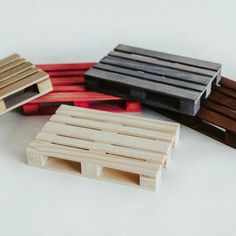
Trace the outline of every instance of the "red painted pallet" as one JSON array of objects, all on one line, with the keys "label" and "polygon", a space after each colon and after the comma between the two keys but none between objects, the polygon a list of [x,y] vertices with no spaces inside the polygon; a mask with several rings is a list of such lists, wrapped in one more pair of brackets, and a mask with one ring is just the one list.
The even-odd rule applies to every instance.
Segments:
[{"label": "red painted pallet", "polygon": [[53,91],[23,106],[23,111],[25,115],[47,115],[55,113],[56,110],[60,104],[68,104],[81,107],[96,109],[115,112],[139,112],[141,109],[141,104],[138,102],[128,101],[122,98],[114,96],[96,92],[88,91],[84,88],[84,73],[95,63],[84,63],[80,64],[61,64],[39,65],[37,66],[49,73],[53,86]]}]

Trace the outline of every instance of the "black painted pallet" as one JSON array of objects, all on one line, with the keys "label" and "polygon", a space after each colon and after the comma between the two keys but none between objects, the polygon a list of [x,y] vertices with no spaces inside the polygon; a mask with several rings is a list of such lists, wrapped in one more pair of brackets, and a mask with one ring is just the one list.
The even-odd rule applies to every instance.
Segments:
[{"label": "black painted pallet", "polygon": [[212,84],[217,84],[221,77],[221,65],[219,64],[195,59],[169,54],[123,45],[118,46],[85,74],[85,84],[88,89],[94,90],[139,101],[145,104],[165,109],[190,115],[195,115],[200,107],[200,100],[208,97],[211,91]]},{"label": "black painted pallet", "polygon": [[200,132],[221,142],[236,149],[236,81],[231,80],[223,77],[219,83],[219,86],[214,86],[210,95],[207,100],[202,103],[199,112],[193,117],[186,115],[161,109],[157,109],[158,112],[170,118],[191,128]]}]

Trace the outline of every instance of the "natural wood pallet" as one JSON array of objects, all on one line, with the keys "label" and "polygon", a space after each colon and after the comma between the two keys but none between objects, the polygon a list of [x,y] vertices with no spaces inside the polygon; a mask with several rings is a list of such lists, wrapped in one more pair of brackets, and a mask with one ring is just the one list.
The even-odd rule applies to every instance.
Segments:
[{"label": "natural wood pallet", "polygon": [[192,117],[171,112],[164,110],[158,109],[159,112],[185,125],[211,137],[231,147],[236,148],[236,82],[232,80],[222,77],[219,86],[214,86],[211,94],[206,101],[203,102],[199,111],[195,117]]},{"label": "natural wood pallet", "polygon": [[211,91],[212,84],[217,84],[220,79],[221,71],[221,65],[219,64],[200,60],[169,54],[122,45],[118,45],[117,47],[86,73],[85,78],[86,87],[91,90],[95,90],[141,102],[148,105],[190,115],[195,115],[200,107],[200,100],[208,97]]},{"label": "natural wood pallet", "polygon": [[112,181],[148,189],[155,190],[160,176],[162,167],[165,166],[171,154],[171,149],[177,145],[179,136],[179,124],[174,123],[118,114],[90,109],[61,105],[56,114],[52,116],[27,149],[27,156],[28,164],[37,167],[67,172],[97,179]]},{"label": "natural wood pallet", "polygon": [[1,60],[0,61],[0,115],[3,114],[20,106],[49,92],[52,91],[52,85],[50,80],[48,74],[44,72],[17,54],[14,54],[10,56]]},{"label": "natural wood pallet", "polygon": [[26,115],[47,115],[54,114],[58,107],[62,104],[67,104],[76,106],[89,108],[102,110],[116,112],[141,112],[141,104],[138,102],[129,101],[122,98],[109,95],[86,90],[84,87],[84,73],[95,64],[93,63],[79,63],[77,64],[59,64],[39,65],[37,66],[46,71],[50,76],[53,86],[53,91],[43,96],[28,103],[23,106],[23,113]]}]

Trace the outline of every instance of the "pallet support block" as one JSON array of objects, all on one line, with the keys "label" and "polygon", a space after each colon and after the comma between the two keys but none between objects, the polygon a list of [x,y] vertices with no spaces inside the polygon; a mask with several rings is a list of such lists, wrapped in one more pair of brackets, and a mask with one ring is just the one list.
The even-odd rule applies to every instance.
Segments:
[{"label": "pallet support block", "polygon": [[138,117],[128,116],[83,108],[62,105],[43,128],[29,146],[27,150],[28,163],[33,166],[60,171],[64,171],[82,176],[100,180],[105,180],[138,187],[151,190],[156,190],[162,169],[170,159],[171,151],[178,139],[179,131],[179,125],[174,123],[154,120]]}]

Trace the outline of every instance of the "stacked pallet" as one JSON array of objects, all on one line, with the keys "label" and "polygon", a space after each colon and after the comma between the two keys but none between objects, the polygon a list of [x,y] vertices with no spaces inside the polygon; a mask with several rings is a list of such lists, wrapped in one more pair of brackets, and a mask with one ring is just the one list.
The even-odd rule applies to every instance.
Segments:
[{"label": "stacked pallet", "polygon": [[62,104],[72,105],[76,106],[96,109],[115,112],[139,112],[141,109],[141,104],[138,102],[129,101],[122,98],[109,95],[92,91],[87,91],[84,86],[84,75],[86,71],[92,67],[95,63],[79,63],[77,64],[59,64],[39,65],[37,66],[48,73],[51,79],[53,86],[53,91],[43,96],[28,103],[23,106],[23,111],[25,115],[45,115],[54,114],[58,107]]},{"label": "stacked pallet", "polygon": [[156,190],[160,177],[162,169],[167,164],[170,157],[172,148],[177,146],[179,135],[179,125],[174,123],[117,114],[101,111],[64,105],[62,105],[46,124],[27,149],[27,153],[28,163],[33,166],[67,172],[80,175],[91,178],[111,181],[147,189],[152,190]]},{"label": "stacked pallet", "polygon": [[52,85],[50,80],[48,74],[44,72],[28,61],[17,54],[14,54],[10,56],[1,60],[0,61],[0,115],[16,108],[51,91],[52,91]]}]

